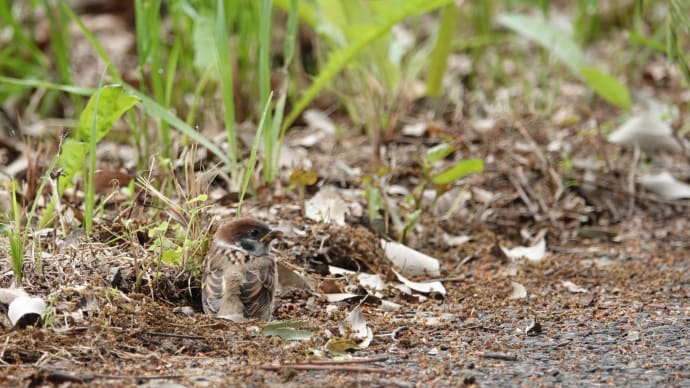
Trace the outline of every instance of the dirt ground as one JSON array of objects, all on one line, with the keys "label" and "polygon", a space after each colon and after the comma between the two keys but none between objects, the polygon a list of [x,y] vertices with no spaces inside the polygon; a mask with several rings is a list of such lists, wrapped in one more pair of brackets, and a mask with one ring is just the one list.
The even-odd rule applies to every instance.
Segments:
[{"label": "dirt ground", "polygon": [[[11,330],[6,322],[0,346],[1,386],[120,386],[177,384],[187,386],[249,385],[312,386],[454,386],[461,385],[494,386],[516,385],[531,386],[577,385],[682,386],[690,385],[690,288],[686,207],[638,200],[627,220],[606,229],[617,231],[613,242],[609,233],[588,238],[561,223],[527,221],[532,230],[547,229],[547,254],[542,261],[508,260],[497,245],[514,245],[522,218],[509,215],[525,213],[526,206],[512,202],[493,206],[494,213],[483,222],[455,217],[443,220],[426,213],[408,244],[441,260],[441,278],[448,295],[405,294],[389,288],[382,297],[364,301],[360,307],[374,337],[368,347],[338,355],[327,348],[329,337],[337,333],[343,319],[368,293],[354,281],[323,274],[324,262],[349,267],[356,260],[369,266],[363,271],[386,274],[390,269],[377,244],[378,238],[361,220],[349,219],[345,227],[326,226],[300,218],[296,203],[272,198],[271,202],[252,200],[247,211],[275,224],[277,219],[302,228],[276,247],[288,264],[307,272],[315,290],[282,289],[273,318],[275,322],[299,320],[312,338],[300,341],[260,335],[262,322],[234,323],[203,316],[199,304],[199,277],[192,272],[165,265],[159,268],[146,263],[156,262],[155,256],[135,241],[85,242],[83,236],[54,239],[48,232],[40,239],[45,246],[55,244],[51,255],[44,251],[40,260],[27,259],[25,289],[48,300],[52,310],[43,326]],[[474,183],[495,191],[509,183],[501,172],[483,174]],[[351,291],[363,297],[332,303],[324,298],[331,288]],[[438,236],[465,231],[470,242],[449,246]],[[11,278],[10,261],[2,261],[0,286],[7,287]],[[514,282],[525,287],[527,296],[512,298]],[[466,204],[473,215],[487,209],[478,201]],[[385,299],[401,306],[389,312],[380,303]],[[144,278],[141,287],[135,287],[137,273]]]},{"label": "dirt ground", "polygon": [[[301,320],[314,335],[310,341],[290,341],[253,335],[250,328],[257,323],[236,324],[206,317],[197,310],[189,316],[176,312],[176,306],[164,299],[138,293],[110,292],[102,286],[107,267],[94,268],[92,277],[74,288],[63,288],[56,303],[58,310],[81,304],[79,323],[59,313],[53,327],[5,331],[1,349],[3,386],[39,386],[52,383],[74,386],[120,386],[174,384],[201,386],[235,384],[297,386],[305,385],[454,386],[463,384],[484,386],[507,385],[546,386],[592,384],[643,386],[687,386],[690,382],[690,318],[687,249],[647,249],[643,244],[634,253],[622,246],[594,245],[583,251],[558,253],[538,265],[522,265],[513,280],[522,283],[531,292],[527,300],[507,300],[511,282],[500,274],[501,263],[489,255],[463,265],[459,276],[446,282],[448,297],[414,304],[400,300],[402,310],[387,314],[364,304],[364,313],[375,334],[369,347],[349,357],[323,364],[324,358],[309,355],[326,344],[324,330],[336,330],[344,312],[353,307],[342,301],[334,314],[327,314],[322,297],[303,291],[282,295],[274,320]],[[587,289],[587,293],[570,293],[561,283],[567,279]],[[62,265],[46,260],[45,268]]]}]

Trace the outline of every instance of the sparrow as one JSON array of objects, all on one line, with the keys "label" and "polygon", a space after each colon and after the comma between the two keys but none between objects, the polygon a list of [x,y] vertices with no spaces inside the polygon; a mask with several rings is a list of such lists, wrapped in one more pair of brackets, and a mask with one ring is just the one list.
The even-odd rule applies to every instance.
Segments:
[{"label": "sparrow", "polygon": [[241,218],[221,225],[214,236],[210,247],[204,259],[204,270],[202,278],[202,302],[203,310],[207,315],[216,316],[240,322],[250,318],[269,320],[272,310],[276,280],[276,265],[273,257],[269,254],[271,242],[275,239],[282,237],[282,232],[270,229],[267,225],[253,218]]}]

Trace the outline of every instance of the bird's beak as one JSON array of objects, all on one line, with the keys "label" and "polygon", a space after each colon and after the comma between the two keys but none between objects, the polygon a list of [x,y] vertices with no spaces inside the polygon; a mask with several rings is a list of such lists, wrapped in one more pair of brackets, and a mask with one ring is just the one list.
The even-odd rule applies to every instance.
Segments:
[{"label": "bird's beak", "polygon": [[278,230],[271,230],[271,231],[263,236],[260,240],[262,242],[269,242],[275,239],[279,239],[283,236],[283,232]]}]

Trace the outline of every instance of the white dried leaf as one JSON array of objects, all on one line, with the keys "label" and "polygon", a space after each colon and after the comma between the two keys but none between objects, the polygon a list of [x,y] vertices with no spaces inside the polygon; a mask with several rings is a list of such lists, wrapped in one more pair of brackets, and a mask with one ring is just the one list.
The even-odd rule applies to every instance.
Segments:
[{"label": "white dried leaf", "polygon": [[[8,312],[8,316],[13,326],[20,325],[22,324],[24,320],[29,319],[33,321],[44,316],[46,309],[46,303],[40,298],[24,296],[19,296],[12,301],[9,305]],[[32,322],[28,323],[32,325]]]},{"label": "white dried leaf", "polygon": [[383,301],[382,299],[380,307],[379,305],[379,310],[386,312],[392,312],[397,310],[403,307],[399,304],[390,301],[384,300]]},{"label": "white dried leaf", "polygon": [[328,134],[336,134],[336,127],[332,120],[323,112],[319,110],[315,109],[307,109],[303,114],[303,120],[307,123],[309,127],[317,129]]},{"label": "white dried leaf", "polygon": [[335,275],[344,276],[353,275],[357,272],[349,270],[340,267],[329,265],[328,267],[330,275]]},{"label": "white dried leaf", "polygon": [[453,236],[450,235],[444,232],[442,236],[444,243],[448,246],[452,247],[461,245],[471,240],[471,237],[467,235]]},{"label": "white dried leaf", "polygon": [[420,137],[424,135],[427,129],[427,124],[423,122],[418,123],[405,125],[402,129],[402,134],[406,136]]},{"label": "white dried leaf", "polygon": [[471,190],[473,199],[483,204],[486,204],[491,202],[496,198],[496,194],[490,191],[477,187],[473,187]]},{"label": "white dried leaf", "polygon": [[349,338],[360,341],[357,347],[361,349],[368,347],[373,337],[373,331],[368,327],[361,310],[360,306],[358,304],[344,320],[340,328],[340,332],[341,336],[346,336],[349,331]]},{"label": "white dried leaf", "polygon": [[380,291],[386,289],[386,282],[382,279],[380,275],[376,274],[360,273],[357,278],[361,286],[366,289],[372,291]]},{"label": "white dried leaf", "polygon": [[333,223],[337,225],[345,225],[345,215],[348,209],[347,205],[341,197],[335,187],[331,186],[324,186],[310,199],[305,202],[305,216],[310,219],[320,222]]},{"label": "white dried leaf", "polygon": [[23,288],[0,288],[0,304],[8,305],[14,300],[19,297],[27,297],[29,296]]},{"label": "white dried leaf", "polygon": [[690,186],[686,183],[677,180],[668,171],[664,171],[655,175],[645,175],[640,178],[641,183],[644,188],[661,196],[669,200],[683,199],[690,198]]},{"label": "white dried leaf", "polygon": [[509,294],[508,299],[526,299],[527,297],[527,291],[525,287],[519,283],[515,282],[511,282],[512,286],[512,291],[510,295]]},{"label": "white dried leaf", "polygon": [[570,281],[562,281],[562,285],[572,293],[587,293],[590,292],[586,289],[581,287]]},{"label": "white dried leaf", "polygon": [[628,146],[638,146],[644,151],[649,152],[657,150],[670,151],[677,151],[681,148],[677,141],[673,136],[672,130],[669,124],[661,120],[660,114],[646,110],[633,116],[611,133],[608,135],[608,141],[614,144],[618,144]]},{"label": "white dried leaf", "polygon": [[425,275],[432,276],[440,276],[440,264],[438,260],[404,245],[394,242],[389,242],[382,239],[381,244],[387,259],[388,259],[406,275],[411,276]]},{"label": "white dried leaf", "polygon": [[442,295],[446,296],[446,291],[444,287],[441,282],[437,281],[425,282],[417,282],[411,281],[407,279],[403,276],[394,270],[393,271],[397,277],[399,281],[409,288],[418,292],[425,293],[436,292]]},{"label": "white dried leaf", "polygon": [[545,239],[541,238],[535,245],[529,247],[521,246],[516,247],[511,249],[501,246],[499,247],[505,255],[509,258],[513,260],[517,260],[521,258],[525,258],[531,261],[537,262],[542,260],[545,255],[546,251],[546,246]]}]

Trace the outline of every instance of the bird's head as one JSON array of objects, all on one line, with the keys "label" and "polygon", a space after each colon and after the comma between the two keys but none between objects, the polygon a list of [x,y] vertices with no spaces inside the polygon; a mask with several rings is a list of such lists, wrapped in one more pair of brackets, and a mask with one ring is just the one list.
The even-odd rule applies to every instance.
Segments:
[{"label": "bird's head", "polygon": [[222,225],[215,234],[214,243],[222,247],[229,247],[242,250],[251,254],[258,256],[266,255],[269,251],[271,242],[275,239],[282,237],[283,232],[276,230],[271,230],[267,225],[260,221],[252,218],[241,218]]}]

